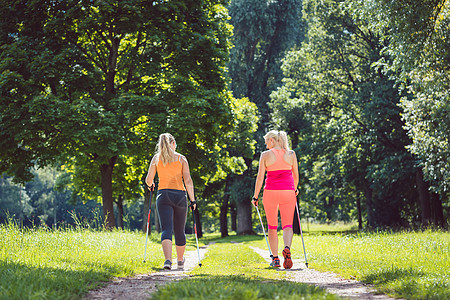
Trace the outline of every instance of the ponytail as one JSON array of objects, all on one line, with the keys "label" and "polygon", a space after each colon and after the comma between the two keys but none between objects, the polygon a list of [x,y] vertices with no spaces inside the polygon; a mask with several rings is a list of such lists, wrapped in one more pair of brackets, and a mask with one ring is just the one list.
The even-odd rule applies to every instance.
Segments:
[{"label": "ponytail", "polygon": [[291,150],[289,148],[288,140],[286,132],[282,131],[271,130],[263,137],[266,139],[271,138],[275,140],[278,145],[283,149],[287,151]]},{"label": "ponytail", "polygon": [[280,131],[278,132],[279,138],[278,142],[281,148],[287,151],[291,150],[289,148],[288,140],[286,132],[282,131]]},{"label": "ponytail", "polygon": [[173,162],[175,159],[175,153],[173,149],[170,146],[171,143],[175,142],[175,140],[173,136],[169,133],[164,133],[159,136],[158,145],[157,143],[156,151],[159,155],[158,159],[161,160],[164,166],[169,163]]}]

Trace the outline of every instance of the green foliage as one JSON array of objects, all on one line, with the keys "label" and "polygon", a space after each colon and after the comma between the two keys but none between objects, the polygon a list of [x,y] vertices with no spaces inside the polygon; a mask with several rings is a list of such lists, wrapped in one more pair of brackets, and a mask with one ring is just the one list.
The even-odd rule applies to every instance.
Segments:
[{"label": "green foliage", "polygon": [[[254,120],[258,130],[253,131],[252,145],[256,140],[255,149],[250,157],[246,155],[251,153],[245,153],[244,160],[246,168],[244,176],[255,176],[256,170],[254,160],[263,149],[262,138],[269,124],[270,112],[267,104],[270,92],[279,87],[282,76],[280,67],[282,58],[286,50],[302,40],[302,32],[301,15],[302,1],[294,0],[260,1],[249,0],[232,0],[228,7],[231,18],[229,22],[234,27],[233,42],[234,47],[230,51],[230,59],[227,65],[231,81],[230,88],[235,98],[246,98],[257,105],[258,120]],[[253,188],[246,179],[245,190],[239,190],[239,195],[235,195],[234,191],[244,187],[239,183],[244,178],[240,175],[233,174],[226,179],[225,198],[229,194],[238,205],[239,217],[249,217],[249,207],[239,207],[245,201],[249,200]],[[242,232],[250,232],[252,228],[245,228]],[[250,141],[245,136],[243,141]],[[248,113],[247,118],[253,116]]]},{"label": "green foliage", "polygon": [[274,121],[277,127],[287,126],[298,155],[303,175],[300,182],[303,200],[314,205],[319,211],[315,216],[322,220],[348,220],[358,198],[366,198],[363,204],[367,212],[367,220],[369,226],[390,225],[401,225],[416,221],[402,217],[416,209],[416,198],[410,194],[415,185],[415,158],[404,149],[410,142],[401,120],[399,104],[401,97],[391,78],[395,73],[384,74],[371,66],[380,60],[390,61],[390,56],[381,52],[384,45],[379,35],[372,31],[366,19],[353,17],[343,1],[312,1],[304,1],[304,15],[308,28],[307,38],[300,48],[292,50],[285,57],[283,69],[285,75],[284,86],[272,94],[271,106],[274,111]]},{"label": "green foliage", "polygon": [[281,76],[280,65],[285,51],[301,40],[301,13],[302,1],[295,0],[269,1],[253,1],[234,0],[229,6],[231,22],[234,28],[234,46],[230,53],[229,69],[232,80],[231,89],[236,97],[248,97],[252,102],[256,103],[262,116],[261,123],[266,124],[269,112],[267,105],[269,93],[280,85]]},{"label": "green foliage", "polygon": [[233,118],[230,121],[230,127],[222,133],[220,142],[215,149],[217,154],[210,153],[210,155],[218,155],[213,162],[217,168],[215,173],[210,172],[203,174],[202,179],[208,184],[212,184],[218,181],[225,179],[227,175],[233,174],[238,175],[242,174],[247,168],[244,161],[253,157],[256,143],[253,136],[257,128],[258,117],[257,115],[258,111],[256,105],[246,98],[236,99],[231,97],[231,106]]},{"label": "green foliage", "polygon": [[[221,134],[230,124],[231,112],[224,74],[228,55],[230,27],[226,22],[228,15],[221,1],[171,1],[148,3],[136,0],[129,0],[118,3],[109,1],[61,1],[56,3],[29,1],[4,1],[1,12],[0,69],[1,145],[1,173],[7,172],[18,180],[25,181],[31,178],[29,170],[33,165],[41,166],[62,161],[73,171],[75,192],[84,196],[99,197],[99,182],[93,179],[101,177],[101,194],[106,212],[112,212],[112,198],[122,195],[128,198],[141,191],[140,180],[146,169],[158,135],[169,130],[176,137],[179,147],[189,159],[196,184],[201,184],[199,173],[209,172],[207,153],[215,147]],[[127,173],[128,177],[113,171],[117,164],[118,171]],[[109,227],[114,223],[110,213],[108,217]]]},{"label": "green foliage", "polygon": [[0,215],[0,223],[4,222],[10,217],[16,216],[17,218],[22,220],[27,217],[31,216],[34,209],[30,202],[30,198],[26,192],[23,186],[13,184],[11,178],[6,176],[0,176],[0,202],[1,206]]},{"label": "green foliage", "polygon": [[[202,197],[207,204],[201,208],[204,223],[207,233],[218,229],[216,226],[219,223],[222,229],[227,227],[224,220],[227,220],[228,206],[229,202],[240,201],[247,198],[251,191],[249,186],[238,195],[236,195],[232,187],[236,183],[248,172],[247,162],[253,158],[255,150],[255,145],[254,134],[257,129],[258,115],[257,106],[246,98],[236,99],[230,96],[233,117],[230,122],[231,126],[226,130],[222,134],[220,142],[215,149],[215,154],[209,154],[210,158],[215,158],[210,162],[215,168],[215,173],[209,172],[204,172],[202,178],[206,184]],[[219,214],[218,207],[222,207]]]},{"label": "green foliage", "polygon": [[249,198],[253,190],[255,182],[255,180],[248,177],[241,177],[234,181],[229,190],[230,196],[230,201],[236,203],[243,201],[249,201]]},{"label": "green foliage", "polygon": [[[42,169],[32,170],[35,179],[23,185],[13,183],[10,177],[4,175],[0,180],[0,223],[6,223],[9,219],[13,220],[26,227],[43,226],[63,228],[77,226],[77,223],[87,227],[100,229],[103,228],[104,222],[101,206],[96,200],[83,201],[75,194],[70,191],[70,186],[73,184],[70,175],[55,168],[46,167]],[[142,212],[142,202],[137,202],[124,201],[124,227],[132,230],[141,228],[143,219]]]},{"label": "green foliage", "polygon": [[372,28],[382,36],[384,40],[389,42],[383,50],[391,55],[392,61],[379,60],[375,65],[386,73],[394,71],[400,73],[395,79],[400,88],[405,89],[410,93],[410,97],[404,98],[401,105],[404,111],[403,116],[412,142],[408,149],[417,156],[427,178],[435,191],[439,192],[448,204],[450,175],[449,144],[450,122],[448,116],[450,111],[448,90],[450,85],[449,76],[449,62],[447,58],[450,54],[449,39],[450,29],[449,25],[450,19],[448,1],[437,0],[417,1],[404,1],[400,4],[395,2],[382,0],[373,0],[369,1],[355,1],[351,6],[356,14],[364,17],[369,20]]}]

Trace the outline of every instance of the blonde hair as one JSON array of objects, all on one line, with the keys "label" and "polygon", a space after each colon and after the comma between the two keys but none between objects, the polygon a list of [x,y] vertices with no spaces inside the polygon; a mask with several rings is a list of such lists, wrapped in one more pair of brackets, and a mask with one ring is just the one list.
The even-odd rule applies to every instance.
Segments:
[{"label": "blonde hair", "polygon": [[266,139],[272,138],[281,148],[287,151],[289,151],[290,150],[288,142],[288,140],[286,132],[282,131],[271,130],[263,137]]},{"label": "blonde hair", "polygon": [[175,152],[170,146],[170,144],[175,142],[175,138],[169,133],[164,133],[159,136],[159,138],[158,143],[156,147],[156,151],[158,155],[159,153],[158,159],[161,160],[164,166],[169,163],[175,161]]}]

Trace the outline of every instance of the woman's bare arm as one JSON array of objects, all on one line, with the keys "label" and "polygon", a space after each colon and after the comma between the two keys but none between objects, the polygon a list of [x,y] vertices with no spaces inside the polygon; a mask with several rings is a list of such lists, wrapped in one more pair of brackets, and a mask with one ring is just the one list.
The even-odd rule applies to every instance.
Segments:
[{"label": "woman's bare arm", "polygon": [[[267,155],[263,152],[260,157],[258,172],[255,184],[255,186],[253,198],[258,198],[259,194],[263,184],[266,166],[265,168],[265,160]],[[254,201],[252,200],[253,205],[255,205]]]},{"label": "woman's bare arm", "polygon": [[297,191],[297,189],[299,181],[299,174],[298,167],[298,163],[295,151],[291,150],[290,153],[291,151],[290,155],[292,163],[292,169],[294,182],[294,186]]},{"label": "woman's bare arm", "polygon": [[157,160],[157,155],[155,155],[152,159],[149,168],[145,181],[148,187],[152,189],[153,191],[154,185],[154,178],[156,174],[156,166],[158,159]]},{"label": "woman's bare arm", "polygon": [[[185,156],[181,155],[182,169],[182,174],[184,182],[190,201],[193,202],[195,201],[194,188],[193,181],[190,174],[190,171],[188,162]],[[193,210],[195,210],[196,206],[194,203]]]}]

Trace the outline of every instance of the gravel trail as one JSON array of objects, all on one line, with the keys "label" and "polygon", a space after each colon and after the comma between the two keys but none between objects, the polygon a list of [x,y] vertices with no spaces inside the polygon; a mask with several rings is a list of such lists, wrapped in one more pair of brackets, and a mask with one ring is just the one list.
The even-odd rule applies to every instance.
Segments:
[{"label": "gravel trail", "polygon": [[[287,270],[282,267],[278,270],[287,272],[287,280],[315,285],[323,288],[327,290],[327,292],[335,294],[347,299],[372,299],[383,300],[394,299],[396,298],[391,298],[385,295],[376,294],[376,290],[371,285],[365,284],[355,280],[344,279],[339,277],[335,274],[330,272],[320,272],[310,268],[307,269],[303,259],[293,259],[294,264],[292,269]],[[254,247],[249,247],[261,256],[269,263],[271,262],[268,251]],[[281,265],[283,265],[284,258],[280,256]]]},{"label": "gravel trail", "polygon": [[[175,280],[185,279],[190,277],[189,273],[198,263],[197,250],[185,252],[186,261],[184,270],[180,270],[174,269],[170,271],[162,270],[149,274],[143,274],[132,277],[120,278],[116,278],[101,288],[91,291],[86,295],[85,300],[96,300],[100,299],[107,300],[129,300],[127,299],[137,300],[150,299],[152,294],[157,291],[160,287]],[[294,265],[292,269],[288,270],[281,268],[278,270],[286,272],[286,279],[295,282],[305,283],[321,287],[332,293],[347,299],[367,299],[386,300],[395,299],[386,296],[377,294],[373,287],[355,280],[342,279],[332,272],[320,272],[310,268],[305,267],[304,260],[294,259]],[[254,247],[249,247],[265,259],[270,264],[270,260],[267,250]],[[202,260],[207,252],[207,247],[200,247],[200,256]],[[280,255],[281,266],[284,258]]]}]

